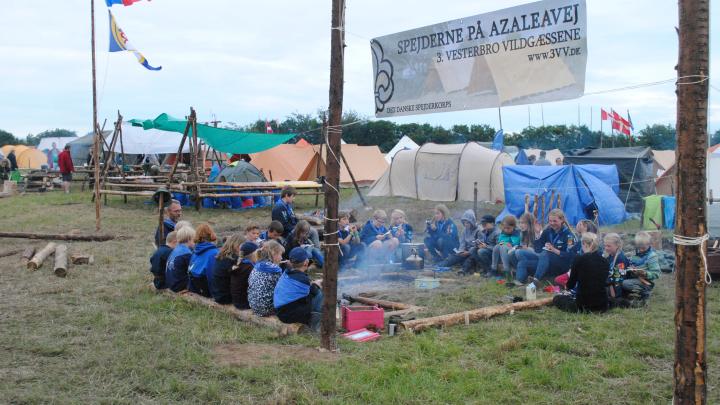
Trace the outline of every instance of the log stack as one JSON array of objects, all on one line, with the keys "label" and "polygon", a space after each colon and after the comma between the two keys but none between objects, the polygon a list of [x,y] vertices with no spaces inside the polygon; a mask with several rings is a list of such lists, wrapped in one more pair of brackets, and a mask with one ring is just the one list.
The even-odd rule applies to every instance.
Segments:
[{"label": "log stack", "polygon": [[54,274],[59,277],[65,277],[67,274],[68,261],[67,258],[67,245],[61,244],[56,247],[55,251],[55,255]]},{"label": "log stack", "polygon": [[44,248],[37,252],[27,264],[27,268],[30,270],[36,270],[41,267],[43,263],[50,255],[54,254],[57,244],[53,242],[49,242]]}]

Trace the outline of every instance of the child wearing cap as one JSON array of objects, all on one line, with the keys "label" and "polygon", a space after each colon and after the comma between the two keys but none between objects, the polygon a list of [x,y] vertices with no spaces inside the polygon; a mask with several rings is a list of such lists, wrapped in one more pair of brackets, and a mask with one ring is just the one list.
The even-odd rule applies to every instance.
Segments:
[{"label": "child wearing cap", "polygon": [[321,281],[311,281],[308,275],[306,274],[310,258],[304,249],[297,247],[289,252],[290,268],[282,274],[274,290],[273,303],[278,319],[285,323],[302,323],[309,326],[315,332],[319,331],[323,299],[321,288]]},{"label": "child wearing cap", "polygon": [[259,316],[268,316],[274,314],[273,297],[275,287],[282,273],[282,270],[279,265],[282,260],[282,256],[285,250],[283,246],[273,240],[265,243],[258,256],[258,261],[254,266],[250,274],[248,281],[248,304],[255,314]]}]

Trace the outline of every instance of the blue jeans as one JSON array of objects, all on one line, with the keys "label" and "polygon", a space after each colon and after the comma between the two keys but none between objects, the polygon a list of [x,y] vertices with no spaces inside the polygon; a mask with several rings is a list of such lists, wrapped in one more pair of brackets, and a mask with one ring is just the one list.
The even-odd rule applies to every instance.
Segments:
[{"label": "blue jeans", "polygon": [[356,244],[352,243],[340,245],[340,247],[342,254],[340,258],[340,262],[341,266],[347,263],[351,259],[355,257],[360,258],[362,254],[364,249],[364,245],[360,243]]},{"label": "blue jeans", "polygon": [[316,295],[312,298],[311,305],[311,311],[321,313],[322,311],[323,299],[324,299],[322,291],[318,291]]},{"label": "blue jeans", "polygon": [[564,273],[568,272],[572,263],[572,257],[563,258],[559,255],[546,251],[544,251],[538,255],[539,257],[535,278],[540,279],[546,276],[553,278]]},{"label": "blue jeans", "polygon": [[305,250],[306,252],[311,258],[319,267],[323,267],[324,263],[324,258],[323,254],[320,249],[319,249],[315,247],[306,247]]},{"label": "blue jeans", "polygon": [[511,268],[509,255],[509,251],[511,248],[511,246],[503,245],[497,245],[493,248],[492,255],[491,271],[495,272],[497,271],[498,263],[502,262],[504,271],[507,275],[511,273]]},{"label": "blue jeans", "polygon": [[623,280],[622,284],[622,288],[625,295],[633,293],[640,295],[641,298],[644,299],[648,298],[653,287],[652,285],[645,285],[639,280],[641,279],[633,278],[629,279]]},{"label": "blue jeans", "polygon": [[473,258],[480,267],[482,271],[486,273],[491,270],[492,255],[493,250],[490,248],[479,248],[474,250],[473,254]]},{"label": "blue jeans", "polygon": [[430,252],[434,260],[438,261],[447,258],[453,251],[453,249],[459,247],[459,241],[453,239],[451,235],[442,235],[437,237],[429,236],[424,239],[424,243]]},{"label": "blue jeans", "polygon": [[516,249],[510,259],[511,266],[514,264],[516,268],[516,279],[521,282],[525,282],[529,274],[529,270],[534,270],[537,266],[539,258],[537,254],[532,249]]}]

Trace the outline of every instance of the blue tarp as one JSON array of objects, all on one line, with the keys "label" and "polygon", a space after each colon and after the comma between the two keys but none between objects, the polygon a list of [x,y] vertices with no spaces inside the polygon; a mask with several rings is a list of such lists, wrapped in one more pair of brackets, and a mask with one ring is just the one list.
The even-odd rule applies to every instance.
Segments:
[{"label": "blue tarp", "polygon": [[674,229],[675,225],[675,215],[676,201],[675,196],[662,196],[663,224],[664,228],[669,229]]},{"label": "blue tarp", "polygon": [[516,165],[529,165],[530,163],[524,150],[523,149],[519,149],[519,151],[515,158],[515,161]]},{"label": "blue tarp", "polygon": [[[538,194],[540,202],[544,195],[546,203],[543,222],[547,223],[547,214],[550,210],[550,200],[554,190],[555,202],[558,194],[562,197],[561,204],[569,223],[574,224],[583,219],[593,219],[593,211],[597,209],[599,224],[604,225],[618,224],[625,221],[628,217],[622,202],[618,197],[619,189],[618,171],[615,165],[577,165],[555,166],[503,166],[506,207],[498,217],[498,221],[510,213],[519,217],[525,211],[525,195],[530,196],[530,211],[534,211],[534,196]],[[552,208],[558,208],[556,202]],[[540,209],[543,203],[538,203]]]}]

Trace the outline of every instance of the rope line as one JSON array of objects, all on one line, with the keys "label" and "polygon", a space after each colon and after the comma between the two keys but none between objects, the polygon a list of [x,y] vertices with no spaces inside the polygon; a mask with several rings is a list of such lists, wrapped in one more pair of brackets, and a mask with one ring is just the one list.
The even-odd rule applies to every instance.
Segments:
[{"label": "rope line", "polygon": [[712,283],[712,279],[708,269],[707,258],[707,254],[705,246],[706,242],[709,240],[710,236],[706,233],[705,235],[698,237],[690,237],[673,234],[673,242],[675,245],[688,246],[700,246],[700,251],[703,262],[704,272],[704,280],[707,285],[709,285]]}]

